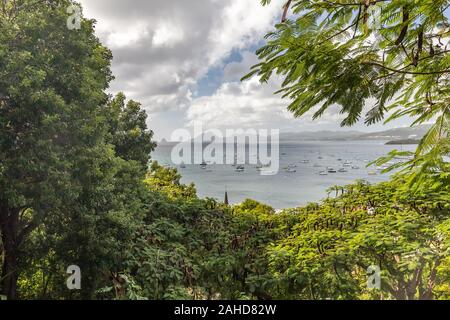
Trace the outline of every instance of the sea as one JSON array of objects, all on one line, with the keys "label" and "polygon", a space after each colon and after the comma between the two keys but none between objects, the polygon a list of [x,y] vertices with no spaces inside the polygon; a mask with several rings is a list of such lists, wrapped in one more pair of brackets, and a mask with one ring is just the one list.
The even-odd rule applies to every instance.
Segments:
[{"label": "sea", "polygon": [[[382,173],[380,168],[373,166],[367,167],[369,163],[395,149],[405,151],[415,151],[416,145],[386,145],[386,141],[320,141],[280,142],[279,149],[279,171],[274,175],[261,175],[255,164],[246,164],[241,172],[236,171],[236,167],[229,164],[207,164],[204,169],[198,164],[174,165],[171,160],[171,156],[173,145],[169,144],[159,145],[152,154],[152,159],[167,167],[176,167],[182,176],[181,183],[194,183],[199,197],[208,197],[223,201],[227,190],[229,202],[233,204],[240,203],[246,199],[253,199],[269,205],[276,209],[292,208],[302,206],[310,202],[316,202],[327,197],[327,189],[336,185],[343,186],[361,179],[374,183],[388,180],[393,173]],[[334,168],[336,172],[331,174],[327,172],[329,167]],[[344,172],[339,172],[340,168],[345,168]],[[325,170],[327,174],[319,174]]]}]

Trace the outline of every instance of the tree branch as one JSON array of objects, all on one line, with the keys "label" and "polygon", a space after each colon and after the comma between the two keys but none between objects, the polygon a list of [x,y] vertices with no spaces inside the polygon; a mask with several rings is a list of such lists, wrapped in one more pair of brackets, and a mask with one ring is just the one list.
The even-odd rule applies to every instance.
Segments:
[{"label": "tree branch", "polygon": [[290,7],[292,0],[288,0],[286,4],[285,4],[283,8],[284,10],[283,9],[283,14],[281,20],[282,23],[286,21],[288,11]]}]

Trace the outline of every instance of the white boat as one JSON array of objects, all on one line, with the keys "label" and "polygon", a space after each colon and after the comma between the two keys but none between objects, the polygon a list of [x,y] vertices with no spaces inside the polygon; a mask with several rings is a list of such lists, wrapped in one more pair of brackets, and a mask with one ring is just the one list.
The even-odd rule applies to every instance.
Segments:
[{"label": "white boat", "polygon": [[352,162],[350,161],[345,161],[343,165],[343,166],[347,167],[351,166]]},{"label": "white boat", "polygon": [[262,176],[263,175],[276,175],[277,173],[276,171],[267,169],[268,168],[262,168],[260,171]]},{"label": "white boat", "polygon": [[306,164],[310,162],[311,161],[304,159],[306,160],[301,160],[300,163]]},{"label": "white boat", "polygon": [[320,170],[319,175],[328,175],[327,171],[321,171]]}]

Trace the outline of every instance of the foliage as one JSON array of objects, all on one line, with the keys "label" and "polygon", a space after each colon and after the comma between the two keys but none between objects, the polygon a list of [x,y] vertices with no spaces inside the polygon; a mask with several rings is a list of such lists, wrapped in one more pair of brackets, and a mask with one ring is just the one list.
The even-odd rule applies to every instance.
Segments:
[{"label": "foliage", "polygon": [[[16,282],[19,281],[21,297],[62,298],[93,298],[96,290],[108,277],[107,273],[121,268],[121,262],[133,231],[142,221],[143,197],[146,191],[143,181],[150,153],[156,146],[151,140],[153,133],[146,128],[146,116],[139,103],[130,100],[125,106],[125,96],[121,94],[111,100],[105,92],[112,77],[109,66],[112,55],[94,35],[94,21],[81,19],[81,30],[70,30],[65,27],[68,16],[66,10],[74,1],[48,1],[44,4],[24,0],[5,3],[0,13],[0,228],[2,236],[2,289],[11,300],[17,297]],[[78,264],[83,272],[84,285],[80,292],[71,293],[64,287],[67,265]]]},{"label": "foliage", "polygon": [[[2,277],[1,290],[11,299],[328,299],[448,299],[450,295],[450,217],[450,189],[447,158],[448,150],[447,110],[442,108],[448,99],[447,72],[448,56],[432,39],[444,39],[447,34],[433,34],[449,27],[438,12],[447,1],[437,1],[434,7],[417,0],[413,8],[408,1],[371,1],[362,3],[319,1],[288,1],[285,10],[292,4],[299,20],[282,23],[260,55],[265,61],[255,69],[266,81],[275,70],[287,76],[282,91],[294,99],[291,109],[299,115],[325,101],[317,116],[333,103],[340,103],[347,117],[343,124],[351,124],[359,117],[365,98],[378,98],[377,109],[369,112],[368,123],[379,119],[388,108],[397,116],[411,114],[419,117],[419,122],[437,115],[436,122],[415,155],[395,152],[376,162],[383,165],[393,158],[405,158],[407,175],[399,174],[391,181],[374,185],[362,181],[348,186],[330,188],[328,198],[318,203],[277,212],[271,207],[249,199],[238,205],[228,206],[211,199],[198,199],[194,184],[184,185],[176,169],[163,167],[154,161],[147,167],[155,145],[140,104],[119,94],[111,98],[105,91],[112,77],[109,68],[111,54],[94,35],[94,22],[83,18],[81,30],[73,32],[61,27],[66,21],[66,8],[72,1],[47,1],[38,7],[30,0],[3,3],[0,14],[0,218]],[[385,39],[371,49],[365,46],[373,33],[364,19],[371,17],[369,9],[374,6],[383,6],[383,22],[393,24],[381,32]],[[82,290],[70,292],[66,287],[66,268],[74,263],[82,269]],[[381,289],[368,289],[367,267],[377,265],[381,271]],[[354,23],[352,39],[336,40],[349,30],[345,26]],[[400,34],[397,46],[391,45],[393,34]],[[414,49],[415,56],[401,57],[400,51],[410,52]],[[398,23],[399,16],[418,16]]]},{"label": "foliage", "polygon": [[[335,194],[322,202],[277,213],[269,206],[250,200],[231,207],[190,197],[175,197],[165,192],[173,181],[171,174],[160,174],[167,178],[157,197],[153,199],[145,224],[137,234],[135,243],[128,258],[126,271],[143,290],[144,296],[153,299],[326,299],[443,299],[449,296],[448,280],[449,230],[450,201],[448,185],[443,189],[426,189],[420,192],[411,193],[400,175],[392,181],[372,186],[362,181],[350,186],[332,188]],[[368,266],[379,266],[381,271],[381,290],[368,288]],[[158,170],[175,173],[175,169],[158,167]],[[181,187],[175,183],[174,188]]]},{"label": "foliage", "polygon": [[152,161],[145,183],[151,187],[149,188],[154,188],[164,193],[172,198],[196,198],[196,190],[194,184],[185,185],[181,183],[181,176],[175,168],[167,168],[160,166],[157,161]]},{"label": "foliage", "polygon": [[[448,186],[444,193],[424,193],[419,196],[413,196],[409,190],[403,187],[405,182],[400,179],[372,186],[363,183],[347,186],[341,196],[325,200],[321,205],[313,206],[310,210],[298,209],[298,214],[304,215],[304,220],[294,228],[294,233],[271,247],[271,269],[283,277],[296,277],[297,281],[303,285],[304,291],[296,291],[292,297],[314,299],[321,298],[344,299],[366,298],[379,299],[427,299],[443,297],[434,292],[435,286],[444,285],[446,276],[440,268],[449,255],[449,231],[448,227],[450,210]],[[367,286],[367,270],[370,265],[378,266],[381,270],[381,290],[369,290]]]},{"label": "foliage", "polygon": [[[370,125],[387,118],[386,122],[407,116],[412,118],[412,126],[430,122],[435,123],[422,140],[416,152],[414,161],[407,163],[417,168],[419,176],[442,169],[442,164],[449,155],[450,108],[450,45],[449,0],[431,2],[426,0],[376,1],[357,1],[289,0],[285,7],[285,12],[291,7],[293,20],[285,20],[276,26],[276,30],[266,35],[267,43],[257,51],[260,61],[243,80],[257,74],[264,83],[275,74],[283,79],[279,93],[291,100],[288,109],[297,117],[312,113],[314,119],[321,117],[327,109],[337,106],[345,117],[341,126],[352,126],[364,115],[366,124]],[[271,0],[263,0],[262,4],[268,4]],[[364,107],[373,104],[369,110]]]},{"label": "foliage", "polygon": [[118,156],[125,160],[133,160],[139,162],[146,170],[150,153],[157,146],[152,140],[153,132],[147,129],[146,120],[148,115],[141,108],[141,103],[131,100],[125,103],[126,98],[123,93],[118,93],[109,103],[105,110],[105,115],[109,121],[109,129],[111,134],[110,143],[114,145],[116,154]]},{"label": "foliage", "polygon": [[16,296],[17,267],[21,247],[31,232],[39,226],[49,217],[58,215],[68,207],[76,208],[88,189],[94,189],[95,179],[104,174],[100,168],[109,164],[112,152],[110,147],[104,143],[105,125],[101,120],[99,107],[106,102],[107,96],[104,92],[111,78],[110,65],[111,54],[94,35],[93,21],[83,20],[81,29],[76,33],[64,28],[67,18],[66,9],[72,1],[49,1],[44,5],[32,6],[32,1],[5,2],[0,14],[0,226],[5,256],[3,262],[3,288],[10,299]]}]

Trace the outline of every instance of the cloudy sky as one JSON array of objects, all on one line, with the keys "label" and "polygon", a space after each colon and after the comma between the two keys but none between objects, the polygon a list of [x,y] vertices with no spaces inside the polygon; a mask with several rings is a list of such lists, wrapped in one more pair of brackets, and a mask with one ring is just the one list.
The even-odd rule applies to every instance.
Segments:
[{"label": "cloudy sky", "polygon": [[[116,78],[111,87],[111,92],[123,91],[130,98],[140,101],[149,115],[148,125],[155,131],[155,139],[168,138],[176,128],[189,128],[195,120],[202,121],[205,127],[224,129],[229,128],[278,128],[282,131],[338,130],[341,117],[335,110],[330,110],[321,120],[313,122],[310,117],[295,120],[286,109],[289,102],[272,93],[278,89],[279,82],[275,79],[266,85],[260,85],[257,78],[241,83],[239,79],[257,62],[254,52],[262,43],[263,37],[280,17],[284,0],[274,0],[269,7],[261,7],[259,0],[81,0],[86,17],[97,19],[96,31],[99,37],[113,52],[113,72]],[[367,130],[361,123],[354,129]],[[381,127],[371,127],[370,131],[377,130]]]}]

